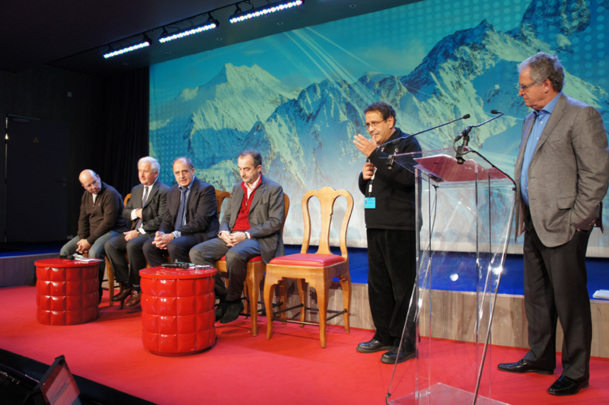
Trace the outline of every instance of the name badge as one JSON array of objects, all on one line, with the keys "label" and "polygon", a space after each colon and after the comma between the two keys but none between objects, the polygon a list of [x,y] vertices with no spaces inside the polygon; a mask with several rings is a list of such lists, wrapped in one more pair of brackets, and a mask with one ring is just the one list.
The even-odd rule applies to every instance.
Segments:
[{"label": "name badge", "polygon": [[367,209],[375,209],[376,207],[376,201],[375,197],[365,197],[365,203],[364,208]]}]

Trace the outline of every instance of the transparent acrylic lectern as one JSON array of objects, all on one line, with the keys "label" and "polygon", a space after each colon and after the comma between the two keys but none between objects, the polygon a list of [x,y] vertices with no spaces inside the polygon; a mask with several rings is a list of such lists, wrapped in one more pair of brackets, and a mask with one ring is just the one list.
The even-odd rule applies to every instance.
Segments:
[{"label": "transparent acrylic lectern", "polygon": [[490,341],[495,300],[505,258],[513,215],[515,188],[513,180],[478,153],[470,149],[458,160],[454,149],[444,149],[408,154],[397,154],[390,157],[387,164],[398,164],[413,172],[417,180],[417,223],[419,227],[416,287],[409,308],[409,319],[414,319],[417,325],[417,358],[396,365],[385,402],[392,404],[501,404],[492,399],[490,370],[496,366],[491,359]]}]

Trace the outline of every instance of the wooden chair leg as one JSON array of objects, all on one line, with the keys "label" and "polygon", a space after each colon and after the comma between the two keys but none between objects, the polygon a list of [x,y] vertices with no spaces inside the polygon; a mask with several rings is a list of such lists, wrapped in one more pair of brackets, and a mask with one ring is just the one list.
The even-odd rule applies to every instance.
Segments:
[{"label": "wooden chair leg", "polygon": [[272,307],[272,302],[276,285],[278,281],[276,278],[272,278],[267,274],[265,279],[264,288],[264,300],[266,309],[267,327],[267,340],[271,338],[273,331],[273,323],[272,318],[273,314]]},{"label": "wooden chair leg", "polygon": [[316,290],[317,294],[318,313],[319,317],[320,335],[320,339],[321,347],[324,348],[326,347],[326,334],[327,312],[329,289],[330,284],[324,277],[314,279],[309,281],[309,285]]},{"label": "wooden chair leg", "polygon": [[339,277],[341,285],[342,292],[343,298],[343,305],[346,310],[344,314],[344,324],[346,332],[350,334],[350,326],[349,322],[350,314],[351,287],[351,282],[349,273]]},{"label": "wooden chair leg", "polygon": [[[300,314],[300,320],[301,322],[305,322],[306,318],[306,309],[307,289],[307,285],[306,280],[302,279],[297,279],[298,294],[299,294],[300,303],[302,306]],[[301,327],[304,327],[304,324],[301,324]]]},{"label": "wooden chair leg", "polygon": [[258,305],[260,286],[261,279],[260,279],[258,274],[254,271],[252,271],[251,278],[249,276],[247,280],[246,279],[248,298],[249,296],[249,314],[251,318],[251,326],[252,336],[257,336],[258,332],[257,321],[258,309]]},{"label": "wooden chair leg", "polygon": [[106,256],[105,258],[105,267],[108,278],[109,303],[109,306],[113,306],[114,300],[114,284],[115,280],[113,268],[108,258]]}]

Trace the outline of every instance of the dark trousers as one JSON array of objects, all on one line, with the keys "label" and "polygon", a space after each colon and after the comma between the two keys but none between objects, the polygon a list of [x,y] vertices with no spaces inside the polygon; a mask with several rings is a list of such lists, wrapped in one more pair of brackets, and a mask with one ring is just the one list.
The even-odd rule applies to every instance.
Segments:
[{"label": "dark trousers", "polygon": [[247,273],[247,263],[251,258],[261,255],[259,241],[255,239],[246,239],[234,246],[229,248],[223,240],[219,238],[215,238],[194,246],[191,250],[190,254],[190,258],[193,263],[200,265],[214,265],[215,262],[225,256],[227,272],[228,272],[228,289],[225,285],[219,272],[216,275],[215,292],[217,296],[224,297],[228,301],[232,301],[240,299],[242,294],[245,280]]},{"label": "dark trousers", "polygon": [[530,351],[525,355],[525,359],[536,363],[540,368],[553,369],[556,364],[556,330],[558,317],[564,332],[564,340],[562,351],[563,374],[572,379],[588,379],[592,332],[591,312],[587,284],[587,275],[585,261],[586,252],[590,231],[577,231],[571,240],[563,245],[551,248],[543,246],[529,217],[525,222],[524,255],[524,286],[525,308],[529,326],[528,330]]},{"label": "dark trousers", "polygon": [[404,339],[406,350],[414,349],[416,341],[416,326],[414,322],[414,313],[416,306],[416,300],[413,300],[413,308],[409,312],[409,307],[416,277],[416,234],[414,230],[367,229],[368,255],[369,264],[368,289],[370,306],[373,320],[376,330],[374,338],[384,344],[398,346],[400,341],[408,314],[408,326]]},{"label": "dark trousers", "polygon": [[141,235],[127,242],[123,234],[119,234],[109,239],[104,246],[106,254],[113,267],[116,280],[124,286],[128,288],[140,284],[139,270],[145,268],[147,264],[143,251],[143,244],[154,235],[150,234]]},{"label": "dark trousers", "polygon": [[192,247],[198,243],[197,237],[193,235],[185,235],[173,240],[168,244],[167,249],[160,249],[153,245],[154,238],[151,238],[146,241],[143,246],[144,255],[146,259],[151,267],[157,267],[169,261],[172,262],[189,262],[189,252]]}]

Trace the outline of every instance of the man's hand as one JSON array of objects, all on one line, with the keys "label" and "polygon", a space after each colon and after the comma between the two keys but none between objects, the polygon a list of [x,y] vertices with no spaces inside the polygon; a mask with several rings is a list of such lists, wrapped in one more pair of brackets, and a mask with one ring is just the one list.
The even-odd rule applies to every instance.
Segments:
[{"label": "man's hand", "polygon": [[132,231],[124,232],[125,241],[126,240],[127,242],[139,236],[139,232],[136,230],[130,230]]},{"label": "man's hand", "polygon": [[85,239],[80,239],[77,243],[77,247],[76,252],[81,253],[79,254],[84,254],[89,251],[90,247],[91,249],[91,244]]},{"label": "man's hand", "polygon": [[229,238],[231,242],[231,246],[235,246],[236,245],[247,238],[245,232],[235,232],[230,234]]},{"label": "man's hand", "polygon": [[136,217],[141,219],[142,217],[142,209],[140,208],[141,209],[136,209],[134,210],[135,214]]},{"label": "man's hand", "polygon": [[372,178],[375,172],[375,168],[373,164],[370,162],[366,162],[363,166],[362,171],[362,175],[364,180],[368,180]]},{"label": "man's hand", "polygon": [[173,234],[171,233],[166,234],[160,231],[156,231],[155,237],[152,243],[154,245],[158,248],[161,249],[167,249],[168,244],[174,239]]},{"label": "man's hand", "polygon": [[360,134],[359,134],[354,137],[353,142],[357,149],[361,152],[367,157],[371,156],[370,155],[378,146],[374,140],[367,138]]},{"label": "man's hand", "polygon": [[233,245],[231,241],[230,234],[228,231],[223,231],[218,234],[219,238],[224,241],[227,245],[227,246],[232,247]]}]

